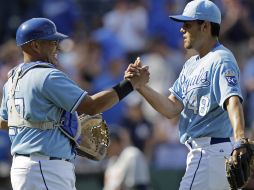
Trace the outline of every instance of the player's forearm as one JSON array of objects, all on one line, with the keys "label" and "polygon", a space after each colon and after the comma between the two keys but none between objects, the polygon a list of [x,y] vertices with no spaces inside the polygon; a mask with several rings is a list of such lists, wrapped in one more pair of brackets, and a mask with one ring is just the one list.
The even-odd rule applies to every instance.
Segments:
[{"label": "player's forearm", "polygon": [[8,130],[9,129],[8,126],[8,122],[3,120],[0,118],[0,129],[4,130]]},{"label": "player's forearm", "polygon": [[231,124],[233,128],[234,133],[234,137],[236,141],[240,139],[245,137],[244,132],[244,126],[245,126],[243,110],[242,105],[240,101],[238,96],[233,96],[229,98],[226,101],[226,106],[231,123]]},{"label": "player's forearm", "polygon": [[151,88],[147,86],[145,86],[143,87],[138,89],[138,91],[147,101],[154,109],[166,117],[170,119],[175,117],[181,112],[182,108],[179,102],[170,100],[168,97],[162,95]]},{"label": "player's forearm", "polygon": [[87,95],[84,99],[80,104],[77,109],[77,111],[79,114],[83,113],[87,114],[92,115],[103,112],[110,108],[114,105],[119,102],[119,99],[117,94],[114,89],[109,89],[90,96]]}]

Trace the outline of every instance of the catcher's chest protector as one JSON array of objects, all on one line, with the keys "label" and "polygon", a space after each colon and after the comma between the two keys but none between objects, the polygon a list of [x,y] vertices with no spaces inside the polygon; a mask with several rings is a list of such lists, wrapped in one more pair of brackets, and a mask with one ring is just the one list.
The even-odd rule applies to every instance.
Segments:
[{"label": "catcher's chest protector", "polygon": [[38,128],[43,130],[55,128],[53,127],[59,127],[64,134],[66,134],[68,138],[69,138],[78,144],[80,140],[80,129],[78,123],[77,115],[76,111],[74,114],[68,112],[64,112],[62,117],[60,121],[56,122],[37,122],[29,121],[25,119],[20,115],[16,109],[15,102],[15,90],[17,86],[18,80],[22,78],[29,70],[40,67],[45,67],[52,68],[53,66],[46,63],[36,62],[35,62],[28,65],[23,64],[14,69],[10,71],[8,80],[13,80],[8,83],[10,84],[8,93],[8,97],[9,99],[7,107],[8,107],[8,126],[24,127]]},{"label": "catcher's chest protector", "polygon": [[38,128],[43,130],[50,129],[51,129],[58,124],[54,122],[37,122],[29,121],[25,119],[17,112],[15,104],[15,90],[17,86],[18,80],[22,78],[29,70],[38,67],[42,68],[43,67],[48,68],[53,66],[49,64],[45,63],[38,62],[34,62],[28,65],[24,64],[22,64],[15,68],[11,70],[8,74],[8,85],[9,83],[8,92],[8,97],[9,101],[7,102],[8,112],[8,126],[22,127],[24,126],[34,128]]}]

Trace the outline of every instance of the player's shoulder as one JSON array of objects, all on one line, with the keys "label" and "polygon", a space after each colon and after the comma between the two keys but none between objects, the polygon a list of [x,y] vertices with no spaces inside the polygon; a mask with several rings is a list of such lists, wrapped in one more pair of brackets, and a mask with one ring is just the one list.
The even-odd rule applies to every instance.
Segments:
[{"label": "player's shoulder", "polygon": [[12,77],[15,73],[15,72],[19,66],[18,64],[17,66],[16,66],[9,70],[7,74],[8,78]]},{"label": "player's shoulder", "polygon": [[212,60],[213,60],[218,63],[221,64],[224,62],[236,62],[236,60],[233,54],[229,49],[222,45],[220,45],[211,52]]},{"label": "player's shoulder", "polygon": [[184,68],[190,66],[192,66],[195,61],[196,63],[199,58],[199,55],[194,55],[192,56],[188,59],[187,60],[184,65]]},{"label": "player's shoulder", "polygon": [[60,76],[60,75],[64,76],[66,75],[52,64],[43,62],[39,62],[41,63],[29,66],[28,64],[27,68],[24,69],[24,73],[29,72],[30,75],[33,75],[33,77],[41,79],[41,80],[46,79],[53,75],[55,75]]},{"label": "player's shoulder", "polygon": [[29,63],[25,63],[27,64],[22,63],[9,70],[7,76],[8,74],[8,78],[13,77],[19,68],[21,69],[20,77],[22,77],[28,72],[32,70],[31,74],[32,72],[35,75],[43,75],[48,74],[52,72],[60,72],[61,74],[61,71],[56,68],[55,67],[53,64],[42,62],[33,62]]},{"label": "player's shoulder", "polygon": [[56,68],[49,68],[43,67],[39,67],[35,69],[33,69],[33,71],[31,73],[33,72],[35,76],[36,75],[45,76],[46,77],[55,73],[62,73],[62,71],[61,71]]},{"label": "player's shoulder", "polygon": [[238,72],[239,72],[239,68],[236,60],[232,52],[228,49],[222,45],[218,46],[220,47],[215,48],[215,49],[212,53],[212,58],[211,56],[210,60],[213,60],[214,64],[214,69],[222,68],[226,69],[226,68],[230,70],[234,70]]},{"label": "player's shoulder", "polygon": [[27,68],[24,68],[24,72],[26,72],[27,69],[28,71],[31,70],[39,72],[45,72],[43,73],[47,72],[46,73],[48,72],[49,73],[53,71],[59,71],[54,65],[49,63],[44,62],[40,62],[37,64],[32,64],[27,66]]}]

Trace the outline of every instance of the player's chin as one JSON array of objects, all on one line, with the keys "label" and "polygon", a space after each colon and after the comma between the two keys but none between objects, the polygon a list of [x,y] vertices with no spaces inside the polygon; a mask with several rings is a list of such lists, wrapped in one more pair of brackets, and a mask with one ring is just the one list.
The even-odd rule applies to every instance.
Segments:
[{"label": "player's chin", "polygon": [[190,43],[186,42],[185,41],[183,45],[185,49],[191,49],[192,47]]},{"label": "player's chin", "polygon": [[184,48],[187,49],[191,49],[189,45],[185,45],[184,43]]},{"label": "player's chin", "polygon": [[183,42],[183,47],[186,48],[188,44],[185,39]]},{"label": "player's chin", "polygon": [[58,65],[58,61],[57,57],[53,56],[51,57],[50,57],[49,61],[51,64]]},{"label": "player's chin", "polygon": [[58,64],[58,52],[54,52],[51,57],[52,60],[55,65]]}]

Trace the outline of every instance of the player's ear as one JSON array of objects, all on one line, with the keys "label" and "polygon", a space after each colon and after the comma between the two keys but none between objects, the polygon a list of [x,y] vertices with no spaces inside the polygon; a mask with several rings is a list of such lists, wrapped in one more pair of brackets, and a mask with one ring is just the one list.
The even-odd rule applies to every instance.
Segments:
[{"label": "player's ear", "polygon": [[38,51],[38,45],[34,42],[36,41],[32,41],[32,42],[27,43],[21,46],[22,50],[27,53],[31,55],[34,55],[35,52],[37,55]]},{"label": "player's ear", "polygon": [[37,40],[33,41],[30,43],[30,46],[33,51],[37,53],[40,53],[40,45],[39,41],[35,41]]},{"label": "player's ear", "polygon": [[206,32],[208,32],[210,30],[211,24],[210,22],[206,21],[204,21],[201,26],[201,31]]}]

